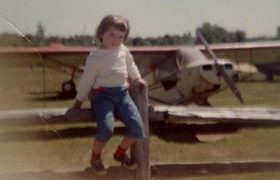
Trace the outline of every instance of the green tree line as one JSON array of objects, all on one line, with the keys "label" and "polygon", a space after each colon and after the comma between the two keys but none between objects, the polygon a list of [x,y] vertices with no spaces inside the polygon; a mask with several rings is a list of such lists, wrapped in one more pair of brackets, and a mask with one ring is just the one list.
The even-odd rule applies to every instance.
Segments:
[{"label": "green tree line", "polygon": [[[0,33],[0,46],[48,46],[54,43],[58,43],[67,46],[91,46],[96,45],[94,35],[76,35],[64,37],[62,36],[46,36],[46,28],[42,24],[38,24],[36,32],[33,34],[27,34],[24,36],[18,34],[12,33]],[[246,32],[242,30],[229,31],[222,27],[215,24],[211,24],[207,22],[202,24],[202,26],[197,28],[196,30],[202,33],[209,43],[218,43],[241,42],[251,41],[272,40],[280,40],[280,25],[276,30],[276,35],[273,37],[262,37],[246,38]],[[128,38],[127,44],[131,46],[154,46],[177,45],[184,45],[196,43],[200,43],[197,40],[195,35],[193,35],[189,32],[179,35],[177,34],[173,35],[167,34],[162,36],[154,37],[140,37],[140,36]]]}]

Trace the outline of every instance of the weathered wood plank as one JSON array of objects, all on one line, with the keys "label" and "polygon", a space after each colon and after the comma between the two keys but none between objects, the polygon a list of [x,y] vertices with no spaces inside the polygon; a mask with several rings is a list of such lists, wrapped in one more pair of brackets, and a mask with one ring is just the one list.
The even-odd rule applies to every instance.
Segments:
[{"label": "weathered wood plank", "polygon": [[[228,123],[226,122],[235,123],[251,123],[276,124],[280,124],[280,108],[256,107],[231,107],[227,108],[217,107],[196,107],[174,106],[155,106],[151,112],[150,110],[148,115],[150,121],[157,121],[178,122],[184,122],[192,124],[197,122],[205,124],[206,123]],[[23,125],[43,125],[47,123],[50,124],[60,124],[67,123],[65,124],[86,123],[92,123],[95,121],[92,112],[88,109],[80,109],[72,110],[68,111],[67,108],[57,108],[55,109],[43,109],[21,110],[0,111],[0,125],[14,125],[18,126]]]},{"label": "weathered wood plank", "polygon": [[99,176],[92,172],[91,168],[81,169],[83,168],[75,169],[58,169],[43,171],[45,170],[35,170],[37,169],[31,170],[27,170],[20,172],[13,172],[5,173],[1,172],[0,175],[0,179],[3,180],[51,180],[101,180],[108,179],[113,180],[111,179],[118,180],[134,180],[135,175],[135,171],[129,171],[126,169],[122,167],[118,166],[111,166],[107,169],[107,173],[108,172],[106,176]]},{"label": "weathered wood plank", "polygon": [[80,109],[70,110],[70,111],[66,108],[52,108],[50,109],[39,109],[23,110],[19,110],[1,111],[0,114],[0,125],[13,125],[17,126],[26,125],[35,125],[56,124],[61,124],[65,123],[66,124],[87,122],[89,123],[93,123],[94,121],[94,117],[90,109]]},{"label": "weathered wood plank", "polygon": [[189,120],[205,120],[209,122],[230,122],[235,123],[233,122],[240,123],[280,123],[280,108],[258,107],[227,107],[229,108],[221,107],[195,107],[173,106],[167,106],[162,105],[162,106],[155,106],[155,112],[161,112],[168,111],[168,122],[181,121],[187,122]]}]

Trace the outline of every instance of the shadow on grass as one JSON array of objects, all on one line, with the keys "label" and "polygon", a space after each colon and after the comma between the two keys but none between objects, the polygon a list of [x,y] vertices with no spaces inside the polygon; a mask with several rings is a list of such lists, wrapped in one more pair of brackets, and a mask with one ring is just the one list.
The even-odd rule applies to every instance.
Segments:
[{"label": "shadow on grass", "polygon": [[33,96],[32,98],[28,98],[27,100],[32,101],[37,101],[42,102],[40,101],[44,102],[61,101],[74,99],[76,97],[73,95],[66,95],[59,91],[55,91],[51,92],[30,92],[29,94]]},{"label": "shadow on grass", "polygon": [[271,84],[276,83],[276,84],[280,83],[280,80],[279,79],[275,80],[268,81],[264,79],[245,79],[247,80],[242,80],[238,83],[270,83]]},{"label": "shadow on grass", "polygon": [[134,176],[134,173],[123,168],[117,167],[111,167],[107,169],[109,170],[108,171],[107,175],[103,176],[98,176],[94,174],[90,168],[86,168],[85,170],[77,171],[67,171],[63,172],[49,171],[41,171],[35,172],[37,171],[31,172],[33,171],[25,172],[10,173],[4,174],[0,174],[0,179],[11,180],[63,180],[90,180],[94,179],[95,180],[127,180],[131,179],[132,180]]},{"label": "shadow on grass", "polygon": [[[262,127],[260,128],[268,127],[277,127],[274,125],[265,125],[239,124],[230,123],[218,124],[197,125],[177,124],[155,123],[150,123],[150,134],[157,136],[162,139],[166,141],[178,142],[187,143],[200,143],[200,141],[195,134],[215,134],[219,135],[228,134],[232,134],[243,128],[255,128]],[[61,138],[66,139],[71,138],[94,137],[96,131],[96,127],[70,127],[72,128],[58,129],[51,129],[18,131],[0,132],[0,142],[8,142],[27,141],[31,141],[52,140]],[[114,130],[114,135],[121,135],[125,134],[125,127],[116,127]]]},{"label": "shadow on grass", "polygon": [[[68,138],[74,138],[89,137],[93,137],[96,132],[96,128],[92,127],[70,127],[72,128],[60,129],[51,129],[30,131],[10,132],[6,132],[0,133],[0,141],[3,142],[27,141],[32,141],[39,140],[37,141],[46,140],[52,140],[61,138],[61,137],[65,139]],[[122,134],[125,130],[122,128],[115,128],[115,134]]]},{"label": "shadow on grass", "polygon": [[[151,129],[150,133],[157,136],[162,139],[168,141],[183,142],[194,143],[198,143],[199,141],[196,136],[196,133],[232,133],[238,130],[235,126],[228,124],[220,125],[222,124],[208,125],[188,125],[180,124],[174,125],[176,124],[155,123],[151,123],[150,129]],[[27,131],[23,131],[17,132],[18,131],[0,133],[0,141],[3,142],[28,141],[43,140],[48,140],[59,139],[60,137],[64,138],[73,138],[90,137],[95,135],[96,131],[96,127],[73,127],[65,129],[48,129],[31,131],[31,130]],[[117,127],[113,130],[115,135],[121,135],[125,134],[125,127]]]},{"label": "shadow on grass", "polygon": [[201,141],[197,138],[196,134],[201,133],[205,133],[205,134],[209,133],[214,134],[224,134],[233,133],[237,132],[239,128],[237,125],[228,123],[226,124],[209,124],[197,125],[177,124],[155,123],[151,123],[152,134],[156,135],[160,138],[165,140],[168,141],[179,142],[198,143]]}]

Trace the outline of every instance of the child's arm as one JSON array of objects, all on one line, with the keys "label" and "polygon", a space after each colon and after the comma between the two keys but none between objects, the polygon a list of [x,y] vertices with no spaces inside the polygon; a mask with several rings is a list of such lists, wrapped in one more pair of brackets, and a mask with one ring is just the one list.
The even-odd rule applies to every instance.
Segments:
[{"label": "child's arm", "polygon": [[128,57],[126,61],[127,63],[127,67],[128,75],[132,82],[130,83],[134,86],[137,85],[141,85],[145,87],[148,87],[148,85],[146,81],[142,78],[136,65],[134,61],[134,59],[132,55],[130,54],[132,53],[128,53]]},{"label": "child's arm", "polygon": [[126,60],[126,65],[128,76],[130,80],[131,84],[135,84],[133,83],[140,81],[140,82],[143,81],[139,79],[143,79],[141,77],[141,75],[134,61],[134,59],[131,53],[128,50],[127,54],[128,52]]},{"label": "child's arm", "polygon": [[77,94],[76,99],[73,105],[72,104],[72,108],[77,109],[81,108],[82,105],[84,100],[86,100],[94,82],[97,75],[98,68],[95,60],[93,55],[91,53],[87,58],[85,66],[84,72],[81,77],[78,88],[77,89]]},{"label": "child's arm", "polygon": [[76,98],[77,100],[82,101],[86,100],[91,89],[93,84],[94,84],[96,77],[98,73],[98,64],[95,62],[98,62],[94,59],[93,59],[94,57],[89,56],[86,62],[84,71],[80,79],[79,84],[77,90],[77,94]]}]

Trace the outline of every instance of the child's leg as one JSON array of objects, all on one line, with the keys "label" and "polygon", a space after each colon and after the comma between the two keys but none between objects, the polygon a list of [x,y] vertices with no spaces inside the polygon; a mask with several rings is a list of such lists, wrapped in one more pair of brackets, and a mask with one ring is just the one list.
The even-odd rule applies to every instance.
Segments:
[{"label": "child's leg", "polygon": [[135,170],[138,166],[134,159],[126,155],[126,151],[137,141],[137,139],[143,138],[145,137],[144,133],[144,129],[142,120],[137,108],[127,92],[123,98],[122,98],[121,102],[117,108],[118,112],[119,111],[122,122],[125,124],[126,130],[126,134],[117,149],[114,154],[114,159],[122,164],[126,168],[131,170]]},{"label": "child's leg", "polygon": [[96,134],[96,138],[94,142],[92,152],[92,156],[90,161],[93,172],[94,172],[98,175],[105,175],[106,173],[106,169],[102,162],[101,156],[103,148],[108,140],[109,140],[113,133],[114,125],[114,116],[113,114],[114,110],[114,106],[111,100],[111,99],[105,97],[101,95],[97,95],[92,98],[91,102],[91,106],[93,111],[95,115],[97,126]]},{"label": "child's leg", "polygon": [[131,138],[124,136],[120,144],[120,147],[124,148],[122,149],[127,149],[134,144],[137,140],[136,138]]},{"label": "child's leg", "polygon": [[126,96],[123,98],[118,110],[120,111],[120,114],[122,122],[125,124],[126,128],[126,132],[125,137],[133,139],[141,139],[145,137],[144,126],[141,116],[134,102],[130,96],[128,92],[127,92]]},{"label": "child's leg", "polygon": [[90,162],[91,163],[91,167],[93,171],[96,175],[106,175],[107,173],[106,169],[103,163],[102,162],[101,157],[101,153],[103,148],[105,144],[104,142],[99,141],[96,139],[95,139],[92,151],[92,154]]},{"label": "child's leg", "polygon": [[97,140],[96,138],[93,145],[92,152],[91,161],[97,160],[101,159],[101,156],[103,148],[105,145],[105,143]]},{"label": "child's leg", "polygon": [[118,150],[116,150],[114,155],[120,157],[125,155],[127,150],[134,144],[136,143],[137,139],[135,138],[130,138],[125,136],[124,138],[123,136],[123,138],[117,149]]},{"label": "child's leg", "polygon": [[121,119],[125,125],[126,127],[126,132],[127,132],[123,139],[119,145],[118,149],[116,150],[115,155],[124,155],[128,148],[129,149],[137,140],[138,139],[143,138],[145,137],[144,132],[144,126],[139,112],[136,106],[131,98],[127,92],[117,109],[119,111]]},{"label": "child's leg", "polygon": [[96,138],[93,145],[92,154],[92,160],[99,158],[100,160],[103,148],[108,140],[110,139],[113,134],[114,126],[114,116],[113,114],[114,110],[114,106],[110,99],[106,98],[105,96],[105,98],[101,95],[93,97],[93,98],[91,102],[91,106],[96,118],[97,127],[96,134]]}]

